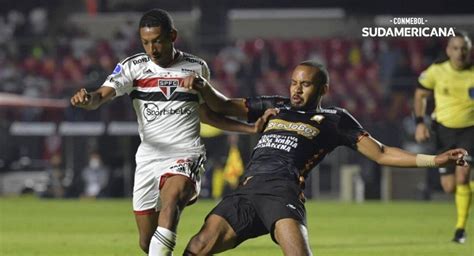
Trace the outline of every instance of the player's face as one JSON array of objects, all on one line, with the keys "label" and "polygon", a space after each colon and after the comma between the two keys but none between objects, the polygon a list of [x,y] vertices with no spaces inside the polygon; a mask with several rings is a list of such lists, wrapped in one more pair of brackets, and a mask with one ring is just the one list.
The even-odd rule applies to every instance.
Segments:
[{"label": "player's face", "polygon": [[290,98],[291,104],[293,108],[302,109],[309,109],[317,107],[318,101],[317,103],[318,98],[316,94],[318,93],[316,82],[317,73],[320,71],[316,68],[308,66],[299,65],[294,69],[291,80],[290,91]]},{"label": "player's face", "polygon": [[161,27],[143,27],[139,29],[142,45],[146,53],[151,59],[155,63],[162,67],[166,67],[172,62],[174,50],[173,43],[176,38],[176,32],[174,31],[170,33],[162,33]]},{"label": "player's face", "polygon": [[470,53],[472,46],[471,42],[466,38],[458,37],[454,37],[449,40],[446,52],[449,58],[452,65],[456,68],[463,68],[467,66],[469,64],[470,60]]}]

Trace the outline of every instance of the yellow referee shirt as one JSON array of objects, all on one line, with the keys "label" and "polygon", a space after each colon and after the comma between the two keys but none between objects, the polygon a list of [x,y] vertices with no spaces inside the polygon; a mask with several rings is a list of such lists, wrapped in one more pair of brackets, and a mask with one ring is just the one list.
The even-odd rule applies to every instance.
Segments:
[{"label": "yellow referee shirt", "polygon": [[452,67],[449,60],[438,64],[433,64],[421,74],[418,80],[421,85],[427,89],[433,90],[435,102],[435,108],[434,113],[436,121],[449,128],[461,128],[474,126],[474,66],[463,70],[457,70]]}]

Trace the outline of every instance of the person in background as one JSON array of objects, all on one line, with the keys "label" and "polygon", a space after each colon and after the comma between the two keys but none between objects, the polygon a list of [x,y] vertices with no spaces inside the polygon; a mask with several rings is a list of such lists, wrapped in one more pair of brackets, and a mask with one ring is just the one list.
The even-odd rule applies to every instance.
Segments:
[{"label": "person in background", "polygon": [[[470,153],[474,152],[474,67],[471,62],[472,41],[466,33],[457,31],[453,37],[449,38],[446,49],[447,59],[435,63],[430,66],[420,75],[414,97],[414,110],[416,126],[415,135],[416,142],[422,143],[433,137],[438,151],[439,152],[458,147],[464,148]],[[439,169],[442,188],[447,193],[454,193],[457,212],[457,219],[454,236],[452,241],[458,243],[466,243],[466,230],[472,194],[469,182],[471,168],[467,166],[450,166]],[[427,99],[434,95],[433,129],[431,133],[425,122]]]},{"label": "person in background", "polygon": [[84,190],[82,196],[89,198],[96,198],[101,195],[105,187],[107,186],[109,178],[109,174],[107,169],[104,165],[102,161],[101,156],[96,152],[92,152],[89,157],[89,162],[87,166],[83,170],[81,175],[84,183]]}]

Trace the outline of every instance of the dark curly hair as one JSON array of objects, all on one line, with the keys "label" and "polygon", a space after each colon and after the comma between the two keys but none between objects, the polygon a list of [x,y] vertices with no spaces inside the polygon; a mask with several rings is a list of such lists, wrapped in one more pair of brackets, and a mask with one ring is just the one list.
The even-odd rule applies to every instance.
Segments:
[{"label": "dark curly hair", "polygon": [[170,15],[167,11],[160,9],[152,9],[143,14],[143,15],[140,20],[139,24],[139,28],[148,27],[161,27],[162,30],[166,32],[170,32],[175,29],[173,21]]}]

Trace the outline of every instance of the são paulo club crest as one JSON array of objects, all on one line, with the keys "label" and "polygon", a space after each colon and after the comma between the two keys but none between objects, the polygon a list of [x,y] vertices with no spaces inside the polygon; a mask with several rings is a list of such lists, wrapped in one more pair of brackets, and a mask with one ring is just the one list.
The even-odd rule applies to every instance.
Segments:
[{"label": "s\u00e3o paulo club crest", "polygon": [[179,84],[179,79],[159,79],[158,82],[158,86],[163,95],[168,99],[170,99],[170,98],[177,88]]}]

